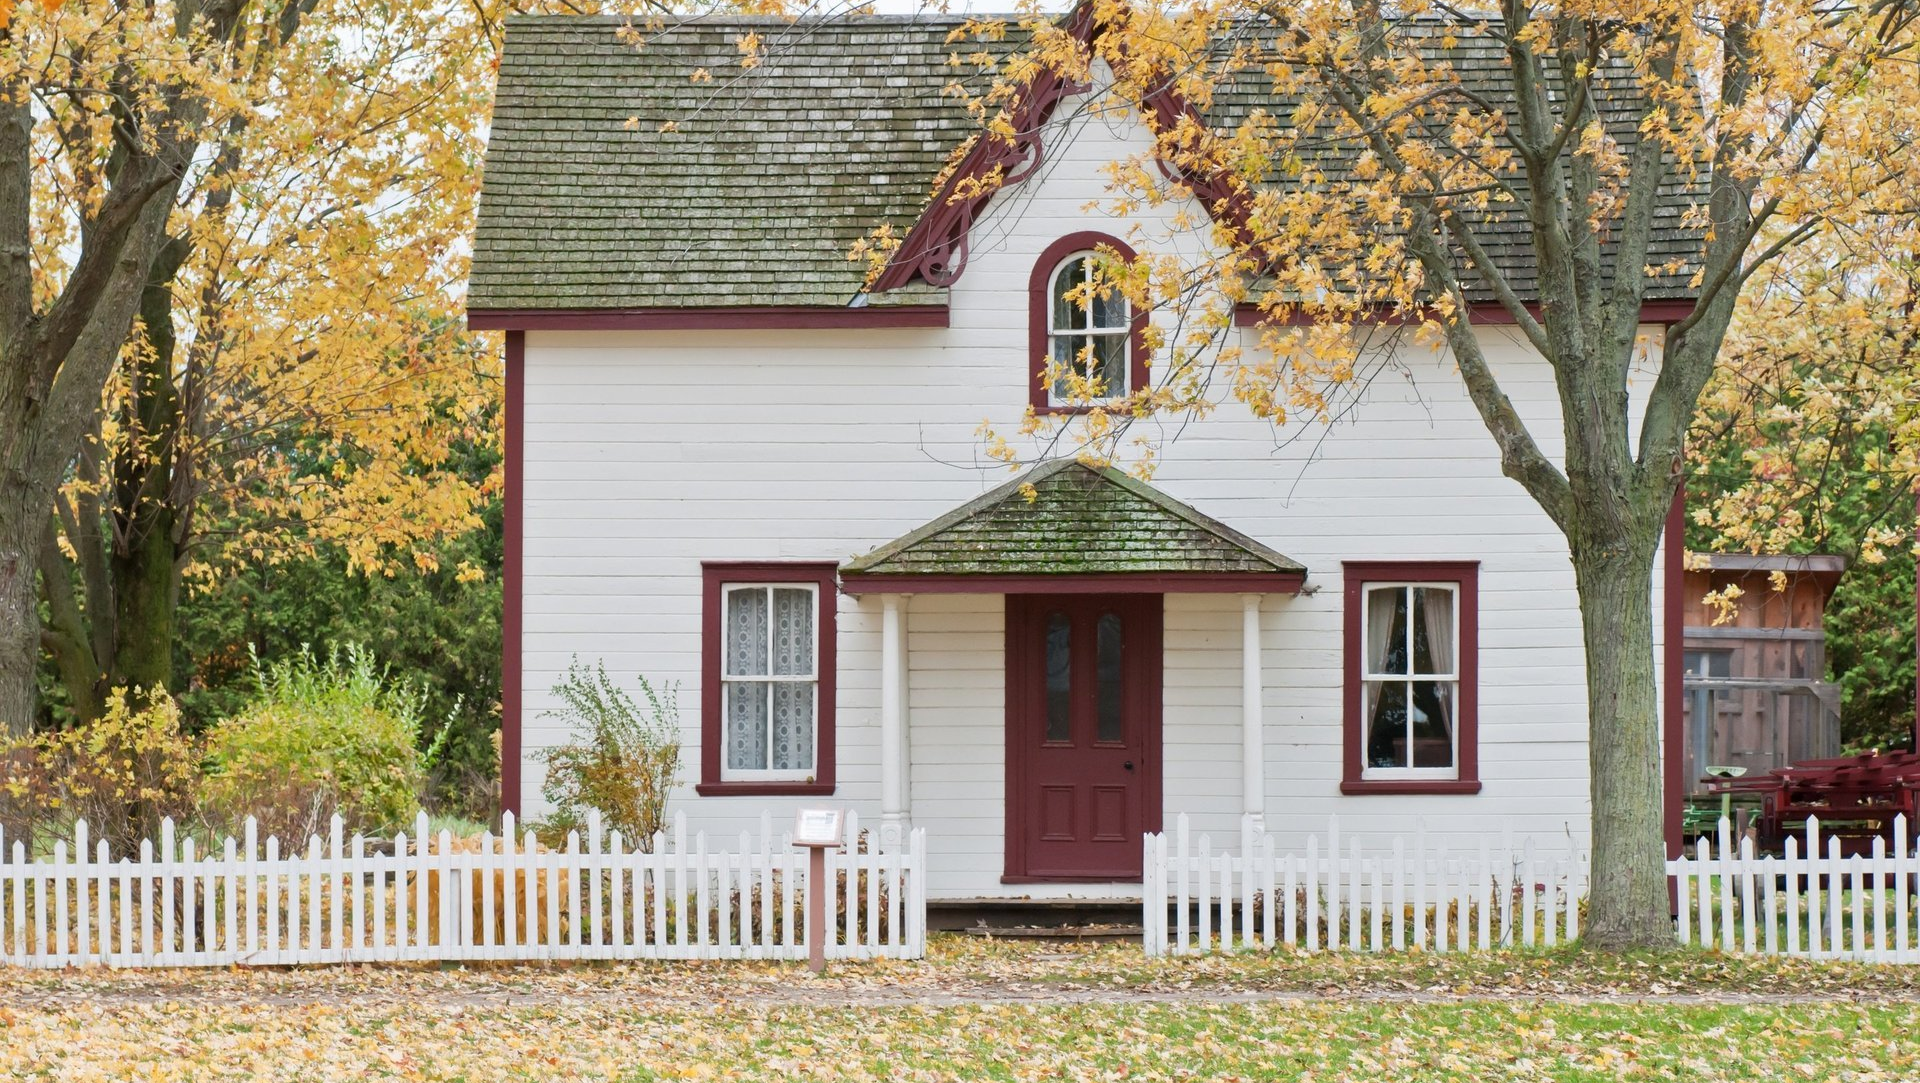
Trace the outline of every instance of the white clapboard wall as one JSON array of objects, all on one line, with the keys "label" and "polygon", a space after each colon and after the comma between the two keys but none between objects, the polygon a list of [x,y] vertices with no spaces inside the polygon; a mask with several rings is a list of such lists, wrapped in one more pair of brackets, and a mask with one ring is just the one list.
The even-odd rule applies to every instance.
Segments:
[{"label": "white clapboard wall", "polygon": [[805,893],[829,890],[826,956],[839,959],[920,957],[925,949],[925,832],[886,839],[848,819],[849,848],[827,852],[824,884],[809,883],[806,856],[763,815],[757,837],[688,837],[683,817],[639,848],[593,819],[558,850],[543,847],[506,817],[501,834],[462,839],[430,833],[423,813],[412,833],[387,838],[345,837],[337,816],[328,837],[311,836],[303,849],[283,853],[278,838],[260,839],[251,819],[241,838],[201,847],[166,823],[158,840],[143,840],[137,854],[114,854],[78,823],[72,840],[35,859],[19,841],[0,840],[0,963],[31,967],[158,967],[490,960],[807,958]]}]

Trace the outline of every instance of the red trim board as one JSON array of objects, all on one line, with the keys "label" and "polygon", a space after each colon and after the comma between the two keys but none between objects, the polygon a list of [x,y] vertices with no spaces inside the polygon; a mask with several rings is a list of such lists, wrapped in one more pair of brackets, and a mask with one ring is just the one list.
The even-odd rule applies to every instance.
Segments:
[{"label": "red trim board", "polygon": [[1683,775],[1685,741],[1684,704],[1684,593],[1685,571],[1684,525],[1685,494],[1683,485],[1675,497],[1666,519],[1663,556],[1663,633],[1662,654],[1664,683],[1661,690],[1665,753],[1662,766],[1665,794],[1665,837],[1667,858],[1678,858],[1683,847],[1684,794],[1688,784]]},{"label": "red trim board", "polygon": [[523,599],[525,336],[521,330],[509,330],[505,337],[505,354],[503,540],[500,806],[502,811],[517,814],[521,812]]},{"label": "red trim board", "polygon": [[1035,575],[898,574],[878,575],[845,574],[841,578],[841,591],[851,595],[875,593],[968,594],[1070,594],[1093,593],[1130,594],[1203,593],[1299,593],[1304,585],[1305,573],[1170,572],[1166,573],[1102,573]]},{"label": "red trim board", "polygon": [[[1642,305],[1640,322],[1647,324],[1672,324],[1688,317],[1696,305],[1691,301],[1652,301]],[[1476,325],[1513,325],[1516,321],[1511,312],[1498,303],[1484,302],[1470,306],[1469,322]],[[1251,327],[1261,323],[1266,316],[1256,304],[1241,304],[1235,307],[1234,322],[1237,327]],[[1419,322],[1434,314],[1424,312],[1416,316],[1390,314],[1364,321],[1379,325],[1401,325]],[[1280,326],[1312,326],[1321,322],[1312,310],[1301,308],[1295,310]],[[1542,310],[1538,304],[1528,304],[1525,309],[1538,319]]]},{"label": "red trim board", "polygon": [[949,326],[947,305],[870,305],[862,307],[789,305],[698,308],[519,309],[493,308],[469,309],[466,325],[472,330],[736,330],[942,328]]}]

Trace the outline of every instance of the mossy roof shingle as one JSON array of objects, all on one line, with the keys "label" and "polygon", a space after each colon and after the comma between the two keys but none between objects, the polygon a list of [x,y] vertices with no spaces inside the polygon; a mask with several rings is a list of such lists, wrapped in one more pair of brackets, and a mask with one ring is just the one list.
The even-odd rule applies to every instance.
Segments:
[{"label": "mossy roof shingle", "polygon": [[[700,18],[647,34],[639,48],[622,37],[623,18],[588,16],[515,16],[509,20],[487,153],[468,304],[475,309],[583,309],[848,304],[862,289],[865,266],[846,257],[855,242],[883,224],[904,235],[925,207],[933,180],[951,155],[979,127],[950,86],[959,81],[981,91],[992,76],[948,64],[950,54],[981,49],[977,43],[948,44],[958,18],[873,16],[800,22],[740,17]],[[1482,231],[1486,247],[1524,298],[1537,292],[1528,224],[1511,205],[1491,212]],[[1698,197],[1699,183],[1671,179],[1663,187],[1650,263],[1690,259],[1700,236],[1680,220]],[[1496,100],[1507,96],[1504,53],[1492,38],[1462,37],[1446,47],[1448,60],[1474,92]],[[1220,90],[1209,121],[1232,126],[1260,107],[1286,122],[1294,108],[1251,77]],[[1633,90],[1623,76],[1601,80],[1600,108],[1613,134],[1629,147],[1635,138]],[[1355,149],[1324,142],[1309,164],[1335,178],[1349,170]],[[873,305],[941,302],[946,291],[919,284],[871,297]],[[1691,297],[1688,266],[1650,282],[1649,300]],[[743,69],[739,41],[749,33],[762,38],[761,63]],[[1491,299],[1467,274],[1472,301]]]},{"label": "mossy roof shingle", "polygon": [[[525,16],[509,19],[483,181],[469,300],[473,308],[600,308],[750,305],[846,305],[862,287],[865,267],[846,258],[854,242],[886,222],[905,232],[926,202],[934,175],[977,125],[945,87],[961,74],[947,67],[946,34],[958,21],[879,17],[807,23],[739,18],[697,20],[647,35],[643,47],[621,40],[624,20],[612,17]],[[874,299],[875,304],[942,301],[945,292],[922,287]],[[743,69],[739,39],[750,32],[764,39],[762,63]]]},{"label": "mossy roof shingle", "polygon": [[1094,469],[1069,458],[1044,464],[900,538],[842,565],[843,574],[870,577],[936,575],[1012,576],[1121,573],[1151,575],[1206,573],[1300,575],[1305,566],[1115,468]]}]

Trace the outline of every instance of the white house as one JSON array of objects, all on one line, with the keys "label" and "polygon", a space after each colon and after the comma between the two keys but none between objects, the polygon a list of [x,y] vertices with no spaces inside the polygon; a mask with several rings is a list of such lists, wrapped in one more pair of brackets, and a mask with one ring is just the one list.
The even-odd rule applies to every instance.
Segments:
[{"label": "white house", "polygon": [[[1056,337],[1093,346],[1115,382],[1134,388],[1155,375],[1125,304],[1053,309],[1096,243],[1200,251],[1205,209],[1168,207],[1117,220],[1100,208],[1108,162],[1152,146],[1137,114],[1080,110],[1076,87],[1036,87],[1022,105],[1032,131],[1014,149],[978,142],[953,174],[1006,167],[1010,182],[990,199],[927,199],[931,186],[976,124],[948,94],[951,19],[870,17],[806,24],[707,17],[627,42],[616,19],[539,17],[510,22],[487,161],[470,299],[471,326],[506,330],[508,397],[504,802],[526,815],[540,812],[541,748],[559,742],[549,689],[573,657],[680,686],[689,768],[672,804],[705,829],[729,834],[807,804],[852,807],[869,821],[926,828],[933,898],[1138,895],[1143,834],[1178,812],[1225,838],[1251,813],[1287,843],[1339,816],[1346,832],[1466,837],[1505,827],[1584,840],[1589,818],[1583,666],[1574,582],[1563,537],[1519,485],[1509,480],[1446,352],[1398,337],[1341,419],[1278,430],[1234,404],[1164,440],[1152,483],[1034,454],[1024,474],[987,458],[978,427],[1016,429],[1025,409],[1054,402],[1037,375]],[[1551,450],[1559,405],[1548,366],[1490,309],[1475,316],[1502,384]],[[872,289],[847,249],[882,222],[908,239]],[[1689,308],[1683,285],[1656,283],[1644,318],[1650,342]],[[762,63],[742,69],[740,38],[762,39]]]}]

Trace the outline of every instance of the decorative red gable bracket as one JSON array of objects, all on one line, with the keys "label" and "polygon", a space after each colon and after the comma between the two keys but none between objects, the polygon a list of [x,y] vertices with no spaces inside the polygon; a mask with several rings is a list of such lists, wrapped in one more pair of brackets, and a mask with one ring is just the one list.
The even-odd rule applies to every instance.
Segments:
[{"label": "decorative red gable bracket", "polygon": [[[917,279],[938,287],[952,286],[965,270],[970,232],[976,219],[995,195],[1030,178],[1045,161],[1041,133],[1063,99],[1090,88],[1049,70],[1031,82],[1007,115],[1015,134],[1009,139],[982,132],[940,188],[867,292],[880,293],[906,286]],[[1243,231],[1251,206],[1246,190],[1223,176],[1188,177],[1162,160],[1161,170],[1169,179],[1187,185],[1217,222],[1223,218]],[[1140,108],[1152,116],[1159,131],[1170,131],[1183,117],[1200,115],[1169,85],[1149,92]],[[1089,3],[1076,6],[1064,29],[1080,43],[1088,47],[1098,32]]]}]

